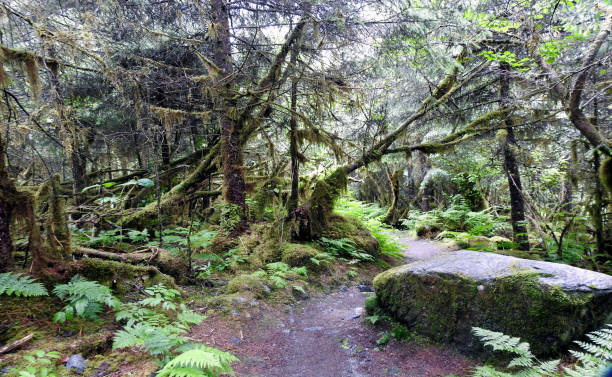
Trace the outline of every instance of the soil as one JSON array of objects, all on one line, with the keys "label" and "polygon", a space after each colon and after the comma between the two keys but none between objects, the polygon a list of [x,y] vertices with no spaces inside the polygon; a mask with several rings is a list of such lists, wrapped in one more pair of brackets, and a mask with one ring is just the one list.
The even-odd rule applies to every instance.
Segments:
[{"label": "soil", "polygon": [[[321,297],[312,298],[285,309],[265,308],[234,310],[228,315],[219,315],[208,318],[205,322],[193,329],[191,339],[233,352],[242,361],[234,365],[237,376],[254,377],[375,377],[381,376],[426,377],[457,375],[466,376],[476,363],[447,346],[428,344],[421,339],[397,341],[392,340],[384,347],[379,347],[376,341],[385,329],[371,324],[364,320],[364,301],[369,295],[356,287],[343,287]],[[400,240],[404,246],[407,260],[426,259],[447,249],[431,242],[409,239],[399,234]]]}]

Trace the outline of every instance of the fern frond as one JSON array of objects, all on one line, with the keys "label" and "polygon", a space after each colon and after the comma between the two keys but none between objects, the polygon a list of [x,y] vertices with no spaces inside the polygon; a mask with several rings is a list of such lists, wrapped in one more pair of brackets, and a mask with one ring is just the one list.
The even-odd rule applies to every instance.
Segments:
[{"label": "fern frond", "polygon": [[31,277],[17,273],[8,272],[6,273],[0,273],[0,295],[5,294],[9,296],[11,295],[27,297],[38,296],[47,296],[48,293],[44,286]]},{"label": "fern frond", "polygon": [[194,324],[200,324],[206,317],[207,316],[201,315],[190,310],[184,310],[177,315],[177,317],[180,322]]},{"label": "fern frond", "polygon": [[[521,342],[520,338],[508,336],[500,332],[496,332],[476,327],[471,330],[477,338],[478,337],[485,345],[491,346],[495,351],[504,351],[516,354],[522,358],[531,360],[533,366],[534,357],[530,350],[529,344],[525,342]],[[525,362],[523,359],[521,362]],[[523,365],[526,366],[531,366],[529,365]]]},{"label": "fern frond", "polygon": [[[211,374],[205,372],[211,372],[215,375],[226,374],[235,375],[230,364],[239,361],[236,357],[229,353],[210,347],[204,345],[200,345],[195,348],[185,352],[179,355],[167,363],[157,374],[158,377],[173,377],[196,376],[206,376]],[[200,374],[188,374],[195,373],[199,370]]]}]

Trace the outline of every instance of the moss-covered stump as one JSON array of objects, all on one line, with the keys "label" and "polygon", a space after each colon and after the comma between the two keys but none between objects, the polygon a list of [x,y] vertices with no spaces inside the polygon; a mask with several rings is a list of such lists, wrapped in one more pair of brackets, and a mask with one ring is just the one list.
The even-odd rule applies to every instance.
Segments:
[{"label": "moss-covered stump", "polygon": [[431,259],[393,268],[378,275],[374,280],[377,302],[380,307],[415,331],[441,342],[451,342],[468,352],[481,352],[482,346],[471,334],[471,328],[477,326],[519,337],[529,342],[535,355],[546,355],[559,353],[572,341],[612,320],[612,276],[560,264],[522,259],[490,253],[461,250],[444,253]]},{"label": "moss-covered stump", "polygon": [[266,283],[266,282],[263,278],[250,274],[242,274],[235,277],[228,282],[226,290],[228,294],[237,293],[247,291],[252,292],[256,298],[263,298],[269,295],[271,291],[270,287]]},{"label": "moss-covered stump", "polygon": [[365,227],[358,219],[350,216],[346,216],[332,215],[329,220],[327,228],[322,233],[323,237],[334,239],[346,238],[353,242],[356,248],[364,251],[373,256],[377,257],[380,247],[378,241]]},{"label": "moss-covered stump", "polygon": [[314,265],[311,261],[311,259],[321,252],[308,244],[287,243],[282,246],[281,257],[281,261],[292,267],[298,267],[303,266],[314,267]]},{"label": "moss-covered stump", "polygon": [[84,258],[71,264],[70,269],[73,274],[77,273],[88,279],[97,281],[113,289],[113,292],[119,295],[124,295],[133,290],[158,284],[163,284],[167,287],[178,288],[172,277],[162,273],[155,267],[134,265],[115,261],[105,260],[94,258]]}]

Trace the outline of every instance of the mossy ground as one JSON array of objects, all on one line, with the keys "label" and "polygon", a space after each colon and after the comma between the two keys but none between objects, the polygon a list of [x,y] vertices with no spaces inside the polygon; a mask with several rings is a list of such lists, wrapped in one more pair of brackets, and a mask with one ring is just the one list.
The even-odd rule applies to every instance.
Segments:
[{"label": "mossy ground", "polygon": [[[124,302],[133,300],[144,288],[159,283],[180,289],[191,307],[210,315],[220,315],[229,320],[250,318],[270,307],[286,307],[295,305],[298,301],[327,292],[342,285],[371,284],[372,278],[382,269],[375,264],[369,263],[350,265],[346,261],[338,260],[332,264],[317,266],[311,262],[311,258],[324,251],[318,244],[281,242],[277,239],[276,224],[264,222],[251,223],[250,231],[238,237],[230,238],[220,232],[206,251],[221,256],[235,248],[236,257],[225,270],[216,272],[207,278],[195,279],[195,285],[177,285],[173,279],[152,266],[139,266],[93,258],[84,258],[70,264],[70,274],[78,273],[90,280],[95,280],[110,287],[117,296]],[[34,339],[21,349],[0,358],[0,368],[11,365],[18,368],[25,367],[23,356],[36,349],[59,351],[62,357],[67,357],[75,353],[81,353],[87,358],[89,366],[84,375],[100,372],[100,366],[110,371],[128,372],[135,376],[147,376],[158,368],[157,362],[146,354],[134,350],[127,352],[111,351],[112,335],[120,326],[114,319],[114,312],[103,313],[98,321],[89,321],[78,319],[61,324],[53,324],[52,317],[65,305],[56,298],[51,296],[43,298],[14,298],[0,297],[0,345],[19,339],[31,331],[35,333]],[[332,220],[332,233],[328,233],[329,237],[349,238],[373,254],[377,249],[377,241],[354,219],[346,219],[334,216]],[[283,262],[291,269],[281,274],[284,285],[280,286],[273,276],[274,272],[267,269],[267,265],[275,262]],[[63,366],[58,365],[58,374],[68,375]],[[306,276],[294,269],[305,266]],[[387,263],[380,260],[379,266],[387,267]]]}]

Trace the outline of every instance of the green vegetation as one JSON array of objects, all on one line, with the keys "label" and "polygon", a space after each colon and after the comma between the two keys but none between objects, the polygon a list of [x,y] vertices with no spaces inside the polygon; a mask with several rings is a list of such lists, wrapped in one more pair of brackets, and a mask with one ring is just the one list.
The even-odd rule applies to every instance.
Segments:
[{"label": "green vegetation", "polygon": [[509,362],[504,371],[499,371],[489,365],[477,367],[473,377],[509,377],[518,376],[551,377],[597,377],[602,376],[612,359],[612,324],[607,327],[587,334],[589,341],[579,341],[575,342],[583,351],[570,351],[571,355],[577,359],[577,363],[571,367],[561,366],[561,360],[545,361],[538,361],[530,350],[530,345],[519,338],[507,336],[502,333],[475,327],[473,331],[474,335],[482,341],[484,345],[489,346],[495,351],[500,351],[514,355],[513,359]]},{"label": "green vegetation", "polygon": [[99,313],[103,310],[102,304],[115,309],[119,307],[119,300],[113,296],[109,288],[94,281],[89,281],[75,274],[68,284],[61,284],[56,286],[53,291],[60,299],[69,302],[63,309],[54,315],[54,321],[62,323],[75,317],[81,317],[92,320],[97,318]]},{"label": "green vegetation", "polygon": [[0,295],[10,295],[27,297],[38,296],[47,296],[48,293],[45,287],[34,279],[26,275],[22,275],[18,273],[7,272],[7,273],[0,273]]}]

